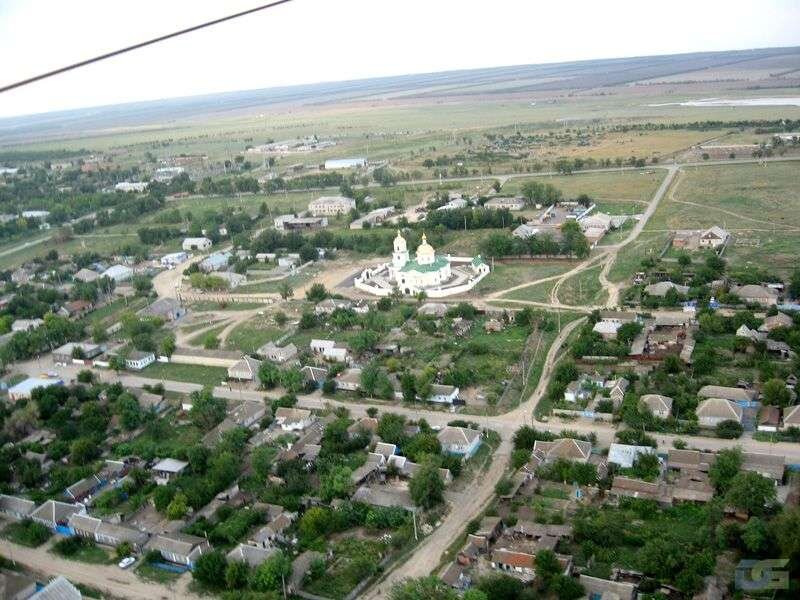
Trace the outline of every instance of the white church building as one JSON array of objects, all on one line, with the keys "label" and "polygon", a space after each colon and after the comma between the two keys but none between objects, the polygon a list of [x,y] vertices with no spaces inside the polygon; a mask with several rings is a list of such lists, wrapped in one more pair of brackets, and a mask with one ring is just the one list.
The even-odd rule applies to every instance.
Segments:
[{"label": "white church building", "polygon": [[389,296],[395,288],[405,295],[415,295],[422,291],[429,297],[445,297],[469,291],[484,277],[489,273],[489,266],[479,257],[457,257],[437,255],[424,234],[413,258],[409,253],[406,240],[399,231],[393,243],[392,263],[385,263],[373,268],[365,269],[355,280],[354,284],[356,288],[374,295]]}]

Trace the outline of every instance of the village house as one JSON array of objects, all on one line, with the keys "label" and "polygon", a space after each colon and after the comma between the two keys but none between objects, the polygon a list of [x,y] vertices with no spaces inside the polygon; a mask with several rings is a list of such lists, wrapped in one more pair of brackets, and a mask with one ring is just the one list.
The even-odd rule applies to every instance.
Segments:
[{"label": "village house", "polygon": [[362,432],[366,432],[374,436],[377,432],[378,426],[378,419],[371,417],[363,417],[356,421],[348,427],[347,432],[351,438],[355,437]]},{"label": "village house", "polygon": [[356,392],[361,389],[361,379],[362,369],[358,368],[348,368],[336,376],[336,388],[342,390]]},{"label": "village house", "polygon": [[753,389],[745,389],[737,387],[720,386],[712,385],[707,385],[700,388],[698,392],[698,397],[704,399],[724,399],[736,403],[747,403],[755,401],[759,395]]},{"label": "village house", "polygon": [[14,333],[32,331],[42,326],[44,323],[43,319],[37,318],[32,319],[18,319],[13,321],[11,325],[11,332]]},{"label": "village house", "polygon": [[43,377],[29,377],[8,389],[8,399],[13,402],[23,399],[30,399],[32,391],[36,389],[49,387],[55,385],[64,385],[63,380],[59,378]]},{"label": "village house", "polygon": [[636,585],[630,582],[614,581],[599,578],[581,574],[578,581],[585,591],[585,597],[591,600],[633,600],[636,596]]},{"label": "village house", "polygon": [[35,600],[81,600],[83,596],[80,590],[65,577],[60,575],[51,580],[35,594]]},{"label": "village house", "polygon": [[478,430],[454,426],[447,426],[438,432],[437,437],[441,445],[442,452],[459,456],[466,460],[470,459],[477,451],[481,444],[482,433]]},{"label": "village house", "polygon": [[590,463],[596,465],[600,479],[604,476],[607,470],[607,462],[600,457],[593,457],[591,452],[592,446],[590,442],[571,438],[561,438],[553,441],[535,441],[530,460],[525,466],[525,471],[529,474],[534,474],[540,465],[548,465],[558,460],[566,460],[572,462]]},{"label": "village house", "polygon": [[130,267],[119,264],[111,266],[102,273],[102,277],[105,277],[119,283],[126,281],[132,278],[134,273]]},{"label": "village house", "polygon": [[783,408],[783,424],[785,428],[794,427],[800,428],[800,405],[796,405],[792,406]]},{"label": "village house", "polygon": [[312,216],[316,217],[327,216],[335,216],[348,213],[356,207],[356,203],[354,199],[341,196],[322,196],[310,202],[308,206],[308,210]]},{"label": "village house", "polygon": [[153,317],[160,318],[167,322],[173,322],[178,320],[186,314],[186,310],[177,299],[166,297],[161,297],[146,307],[140,310],[137,314],[142,317],[152,318]]},{"label": "village house", "polygon": [[699,247],[706,248],[716,249],[725,244],[730,236],[730,234],[724,229],[716,225],[700,233],[699,240]]},{"label": "village house", "polygon": [[366,227],[371,227],[382,223],[394,215],[396,211],[394,207],[390,206],[375,209],[360,217],[352,221],[349,226],[350,229],[355,230],[363,229]]},{"label": "village house", "polygon": [[158,551],[165,560],[173,563],[182,565],[192,568],[199,557],[212,549],[207,539],[200,537],[177,532],[154,535],[147,547],[148,549]]},{"label": "village house", "polygon": [[315,217],[300,217],[293,215],[282,215],[274,219],[275,229],[282,231],[309,230],[321,229],[328,226],[328,219],[325,217],[313,216]]},{"label": "village house", "polygon": [[52,355],[54,363],[64,365],[72,364],[73,359],[94,359],[103,353],[104,349],[98,345],[89,343],[73,342],[69,342],[52,351]]},{"label": "village house", "polygon": [[794,326],[794,320],[790,316],[780,312],[775,315],[766,317],[761,325],[759,326],[758,331],[768,333],[779,328],[790,328]]},{"label": "village house", "polygon": [[442,384],[432,384],[431,389],[431,394],[425,399],[426,401],[441,404],[453,404],[458,402],[460,391],[458,387]]},{"label": "village house", "polygon": [[131,389],[130,392],[137,400],[142,410],[158,413],[162,412],[167,406],[164,397],[161,395],[138,389]]},{"label": "village house", "polygon": [[338,362],[349,363],[350,359],[349,349],[345,346],[339,344],[332,340],[328,340],[312,339],[310,343],[310,348],[313,353],[320,355],[326,360]]},{"label": "village house", "polygon": [[239,543],[237,546],[227,553],[226,557],[228,562],[243,562],[252,568],[256,568],[272,555],[276,553],[279,549],[271,547],[266,548],[243,543]]},{"label": "village house", "polygon": [[[19,573],[9,570],[0,572],[0,596],[6,600],[27,600],[35,595],[38,589],[36,579],[24,573]],[[65,596],[63,600],[72,600]],[[80,595],[74,598],[80,598]]]},{"label": "village house", "polygon": [[180,251],[178,252],[170,253],[163,256],[159,259],[160,266],[171,269],[188,260],[189,254],[185,251]]},{"label": "village house", "polygon": [[308,427],[315,419],[310,410],[297,408],[279,407],[276,411],[274,417],[274,421],[283,431],[301,431]]},{"label": "village house", "polygon": [[182,249],[187,252],[192,251],[205,251],[212,247],[213,243],[208,237],[188,237],[183,240],[182,245]]},{"label": "village house", "polygon": [[0,513],[16,520],[23,520],[29,518],[30,514],[35,510],[36,506],[33,501],[13,496],[2,494],[0,497]]},{"label": "village house", "polygon": [[442,318],[446,315],[448,308],[447,304],[441,303],[429,302],[424,304],[418,309],[417,314],[437,318]]},{"label": "village house", "polygon": [[628,468],[632,467],[638,457],[644,454],[655,454],[656,449],[650,446],[643,446],[615,443],[611,443],[609,448],[608,457],[608,462],[615,464],[623,468]]},{"label": "village house", "polygon": [[738,286],[731,288],[731,293],[736,296],[742,301],[748,304],[754,304],[767,307],[776,305],[778,301],[778,293],[770,287],[760,285],[748,284],[749,285]]},{"label": "village house", "polygon": [[158,485],[166,485],[171,481],[179,477],[188,466],[188,462],[178,460],[171,458],[166,458],[161,460],[156,464],[152,468],[155,480]]},{"label": "village house", "polygon": [[77,300],[66,302],[63,306],[59,308],[58,313],[61,316],[72,319],[81,319],[94,309],[93,303],[87,300]]},{"label": "village house", "polygon": [[652,482],[621,476],[615,476],[612,483],[612,486],[608,493],[608,499],[613,503],[618,503],[619,499],[623,497],[654,501],[667,505],[671,504],[671,498],[665,485],[660,482]]},{"label": "village house", "polygon": [[95,281],[100,278],[100,274],[93,270],[86,268],[82,268],[73,275],[73,279],[80,282],[89,283]]},{"label": "village house", "polygon": [[240,381],[256,381],[258,378],[258,373],[262,363],[258,360],[246,355],[239,360],[227,369],[227,375],[228,379]]},{"label": "village house", "polygon": [[211,254],[200,262],[198,266],[200,270],[207,273],[218,272],[222,271],[228,267],[229,261],[232,255],[228,252],[216,252]]},{"label": "village house", "polygon": [[630,383],[627,379],[621,377],[614,380],[608,385],[606,386],[610,388],[609,396],[615,407],[620,407]]},{"label": "village house", "polygon": [[681,295],[687,294],[689,290],[689,286],[679,285],[669,281],[662,281],[657,283],[648,285],[644,288],[644,292],[649,295],[662,298],[666,296],[669,291],[672,290]]},{"label": "village house", "polygon": [[301,368],[300,371],[304,379],[304,383],[313,385],[316,388],[321,388],[328,375],[328,370],[322,367],[306,365]]},{"label": "village house", "polygon": [[49,529],[55,531],[57,527],[67,527],[70,517],[75,514],[85,514],[85,507],[80,504],[72,504],[61,502],[54,500],[48,500],[30,513],[30,518],[34,521],[43,524]]},{"label": "village house", "polygon": [[282,364],[294,359],[298,353],[296,346],[292,343],[280,347],[273,342],[268,342],[257,350],[257,354],[275,363]]},{"label": "village house", "polygon": [[757,431],[776,432],[780,428],[781,420],[781,408],[774,406],[762,406],[759,411],[757,422]]},{"label": "village house", "polygon": [[348,300],[329,298],[327,298],[316,304],[314,311],[317,316],[328,316],[338,309],[345,310],[352,308],[353,303]]},{"label": "village house", "polygon": [[495,197],[490,199],[484,204],[484,208],[498,210],[505,209],[511,211],[519,211],[524,209],[525,205],[525,198],[521,197]]},{"label": "village house", "polygon": [[155,354],[152,352],[147,352],[136,350],[132,350],[125,359],[125,367],[130,370],[142,370],[151,364],[155,362]]},{"label": "village house", "polygon": [[520,239],[525,240],[535,236],[539,233],[539,228],[534,226],[530,224],[525,223],[518,226],[512,231],[512,235]]},{"label": "village house", "polygon": [[658,394],[645,394],[640,397],[640,405],[647,410],[654,416],[661,419],[666,419],[670,417],[672,412],[673,400],[672,398]]},{"label": "village house", "polygon": [[712,397],[704,400],[699,404],[695,411],[698,419],[698,423],[703,427],[715,427],[720,423],[731,420],[741,423],[743,415],[743,410],[739,405],[732,401],[722,398]]},{"label": "village house", "polygon": [[76,513],[70,516],[68,525],[75,535],[90,539],[99,544],[115,547],[126,542],[130,544],[135,552],[141,552],[149,537],[147,533],[125,525],[110,523],[89,515]]}]

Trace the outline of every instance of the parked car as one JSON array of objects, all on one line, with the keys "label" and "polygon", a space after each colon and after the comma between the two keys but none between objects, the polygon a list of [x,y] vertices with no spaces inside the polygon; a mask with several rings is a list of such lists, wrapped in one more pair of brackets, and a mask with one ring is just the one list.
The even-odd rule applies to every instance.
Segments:
[{"label": "parked car", "polygon": [[132,556],[130,556],[123,558],[118,564],[119,568],[124,569],[126,569],[132,565],[133,565],[136,560],[136,558]]}]

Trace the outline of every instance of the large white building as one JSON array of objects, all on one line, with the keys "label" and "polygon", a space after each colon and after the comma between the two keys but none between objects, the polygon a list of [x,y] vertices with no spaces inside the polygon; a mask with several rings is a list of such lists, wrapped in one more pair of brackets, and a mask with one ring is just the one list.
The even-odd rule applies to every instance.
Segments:
[{"label": "large white building", "polygon": [[472,258],[437,255],[424,234],[413,259],[409,253],[406,240],[399,231],[395,239],[391,263],[386,263],[375,268],[366,269],[354,282],[356,288],[381,296],[387,296],[396,288],[404,295],[413,295],[424,291],[429,297],[440,297],[463,293],[471,289],[489,272],[489,268],[480,256]]},{"label": "large white building", "polygon": [[356,203],[354,199],[341,196],[323,196],[314,200],[309,203],[308,209],[312,216],[316,217],[325,216],[334,216],[347,213],[356,207]]}]

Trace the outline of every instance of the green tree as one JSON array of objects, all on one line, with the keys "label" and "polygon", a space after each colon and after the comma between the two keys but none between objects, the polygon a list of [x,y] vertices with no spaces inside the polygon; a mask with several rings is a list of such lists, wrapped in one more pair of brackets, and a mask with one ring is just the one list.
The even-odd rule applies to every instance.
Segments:
[{"label": "green tree", "polygon": [[171,520],[178,520],[183,518],[187,512],[188,508],[188,503],[186,495],[182,492],[177,492],[167,507],[166,512],[167,517]]},{"label": "green tree", "polygon": [[762,388],[763,399],[763,403],[770,406],[787,407],[791,402],[791,395],[789,389],[784,381],[778,378],[774,378],[767,381]]},{"label": "green tree", "polygon": [[226,575],[227,561],[225,555],[220,550],[211,550],[213,551],[202,554],[197,560],[192,571],[193,577],[205,585],[211,588],[219,588],[223,586],[226,580]]},{"label": "green tree", "polygon": [[192,406],[189,415],[194,424],[203,431],[208,431],[219,423],[224,419],[227,409],[225,401],[214,397],[208,387],[202,390],[193,392],[190,395]]},{"label": "green tree", "polygon": [[293,297],[294,293],[293,287],[286,281],[285,281],[280,284],[279,289],[279,294],[283,300],[287,300]]},{"label": "green tree", "polygon": [[281,374],[280,379],[282,387],[286,389],[286,391],[293,394],[303,390],[304,379],[302,374],[298,368],[290,368],[282,371]]},{"label": "green tree", "polygon": [[732,506],[745,511],[749,514],[759,515],[764,513],[767,507],[775,502],[776,498],[775,486],[772,481],[754,472],[740,472],[733,479],[725,496],[726,502]]},{"label": "green tree", "polygon": [[347,498],[352,490],[352,481],[351,483],[352,470],[346,466],[336,466],[321,478],[320,485],[320,494],[323,500],[328,502],[334,498]]},{"label": "green tree", "polygon": [[100,455],[100,450],[96,443],[91,438],[80,438],[71,443],[70,449],[70,458],[73,463],[81,465],[89,463]]},{"label": "green tree", "polygon": [[174,334],[168,333],[161,342],[160,347],[160,354],[167,357],[171,357],[175,351],[176,347],[176,339]]},{"label": "green tree", "polygon": [[251,586],[256,591],[263,592],[276,591],[280,589],[284,580],[291,575],[291,561],[281,550],[270,556],[267,560],[257,567],[251,578]]},{"label": "green tree", "polygon": [[709,477],[717,492],[724,494],[729,488],[731,482],[740,471],[743,462],[741,449],[737,448],[723,449],[717,454],[716,459],[709,469]]},{"label": "green tree", "polygon": [[259,368],[258,374],[259,380],[263,388],[267,389],[271,389],[280,383],[281,373],[280,369],[273,363],[269,361],[264,361]]},{"label": "green tree", "polygon": [[485,593],[490,600],[516,600],[520,598],[525,586],[521,581],[517,579],[504,574],[497,574],[481,578],[478,582],[477,588]]},{"label": "green tree", "polygon": [[459,597],[452,588],[451,588],[440,579],[434,576],[426,576],[428,577],[412,578],[406,579],[393,585],[389,593],[390,600],[457,600]]},{"label": "green tree", "polygon": [[254,470],[257,475],[265,479],[270,475],[273,464],[278,451],[276,448],[266,445],[262,445],[254,449],[251,456],[251,463]]},{"label": "green tree", "polygon": [[435,463],[431,461],[425,461],[420,467],[410,480],[409,489],[412,498],[415,504],[424,508],[429,509],[443,502],[444,496],[444,482]]},{"label": "green tree", "polygon": [[230,590],[236,590],[244,588],[247,584],[250,577],[250,569],[247,563],[238,560],[234,560],[227,564],[224,576],[225,586]]},{"label": "green tree", "polygon": [[719,437],[725,439],[735,439],[740,438],[744,430],[742,425],[737,421],[732,419],[723,421],[717,424],[715,428],[715,434]]},{"label": "green tree", "polygon": [[800,507],[785,507],[781,513],[777,516],[771,524],[770,530],[780,552],[779,556],[790,558],[790,567],[795,573],[800,567]]},{"label": "green tree", "polygon": [[328,293],[324,285],[320,283],[315,283],[310,286],[306,293],[306,297],[308,301],[316,303],[320,302],[328,297]]},{"label": "green tree", "polygon": [[130,542],[121,542],[116,546],[115,550],[115,554],[118,560],[121,560],[133,554],[133,547]]},{"label": "green tree", "polygon": [[407,439],[405,433],[406,417],[394,413],[388,412],[381,415],[378,424],[377,432],[383,442],[399,445],[404,445]]},{"label": "green tree", "polygon": [[759,555],[764,550],[768,543],[769,537],[769,533],[765,521],[757,517],[751,517],[745,525],[742,534],[742,541],[749,552]]}]

